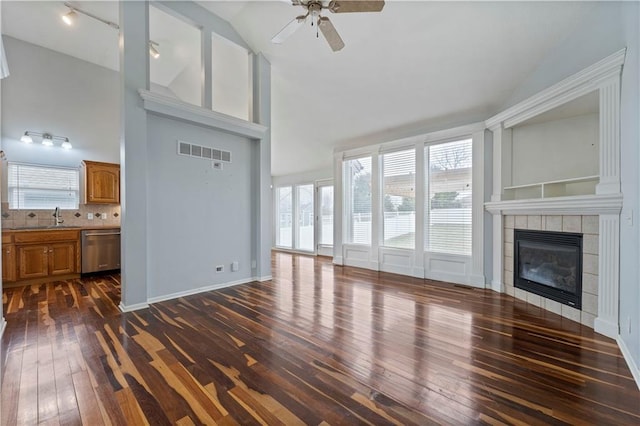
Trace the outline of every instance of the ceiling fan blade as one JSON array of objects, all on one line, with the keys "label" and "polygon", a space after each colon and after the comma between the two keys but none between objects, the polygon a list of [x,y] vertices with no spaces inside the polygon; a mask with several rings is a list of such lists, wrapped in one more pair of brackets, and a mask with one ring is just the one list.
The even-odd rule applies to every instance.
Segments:
[{"label": "ceiling fan blade", "polygon": [[331,12],[338,13],[365,12],[380,12],[386,3],[382,0],[335,0],[329,4],[328,8]]},{"label": "ceiling fan blade", "polygon": [[283,42],[290,36],[300,28],[305,22],[308,15],[303,15],[295,18],[290,22],[279,32],[270,40],[274,43],[279,44]]},{"label": "ceiling fan blade", "polygon": [[323,35],[330,46],[334,52],[342,49],[345,45],[343,41],[335,28],[331,22],[328,17],[320,17],[318,21],[318,25]]}]

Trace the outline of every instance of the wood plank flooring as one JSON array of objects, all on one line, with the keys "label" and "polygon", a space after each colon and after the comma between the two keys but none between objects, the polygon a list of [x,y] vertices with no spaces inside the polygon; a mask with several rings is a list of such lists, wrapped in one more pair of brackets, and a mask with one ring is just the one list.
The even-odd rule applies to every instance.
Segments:
[{"label": "wood plank flooring", "polygon": [[640,394],[614,341],[578,324],[504,295],[455,285],[332,265],[328,259],[273,253],[273,281],[243,285],[152,305],[149,309],[124,314],[119,312],[119,276],[108,276],[5,289],[3,293],[3,307],[8,324],[3,340],[2,425],[73,424],[153,425],[234,424],[248,425],[429,424],[599,424],[603,425],[640,424]]}]

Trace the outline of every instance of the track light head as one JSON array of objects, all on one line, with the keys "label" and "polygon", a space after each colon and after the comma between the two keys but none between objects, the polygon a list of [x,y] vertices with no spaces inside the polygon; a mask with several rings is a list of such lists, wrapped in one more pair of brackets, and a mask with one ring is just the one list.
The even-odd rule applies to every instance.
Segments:
[{"label": "track light head", "polygon": [[155,42],[151,41],[149,41],[149,53],[154,59],[158,59],[160,57],[160,53],[157,49],[156,46],[159,46],[159,44]]},{"label": "track light head", "polygon": [[77,14],[74,9],[70,9],[70,11],[66,14],[61,17],[63,21],[66,25],[71,26],[74,22],[77,16]]}]

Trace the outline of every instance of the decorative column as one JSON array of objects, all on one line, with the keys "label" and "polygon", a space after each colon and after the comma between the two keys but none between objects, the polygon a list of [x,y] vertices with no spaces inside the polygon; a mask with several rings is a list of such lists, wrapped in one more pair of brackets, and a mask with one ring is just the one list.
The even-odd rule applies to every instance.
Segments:
[{"label": "decorative column", "polygon": [[424,140],[418,139],[415,145],[415,159],[416,169],[414,189],[415,197],[415,236],[414,257],[412,271],[412,275],[417,278],[425,278],[425,268],[424,264],[425,256],[424,254],[425,250],[425,220],[426,214],[425,210],[426,184],[425,151]]},{"label": "decorative column", "polygon": [[473,150],[472,181],[473,189],[472,194],[473,200],[472,204],[473,208],[472,221],[472,268],[470,280],[471,285],[476,287],[485,288],[486,284],[486,280],[484,272],[485,261],[485,257],[492,255],[485,250],[485,217],[484,204],[492,190],[492,186],[487,185],[492,180],[487,177],[491,171],[487,169],[487,165],[485,159],[487,144],[492,143],[491,131],[483,130],[473,133],[472,138]]},{"label": "decorative column", "polygon": [[338,154],[334,154],[334,171],[333,175],[334,179],[334,207],[333,246],[333,264],[339,265],[343,265],[344,260],[343,259],[343,218],[344,214],[343,203],[343,194],[344,190],[343,153]]},{"label": "decorative column", "polygon": [[[599,250],[598,315],[594,323],[594,330],[611,338],[617,337],[619,333],[619,314],[620,240],[620,214],[600,214],[599,219]],[[620,179],[620,67],[611,72],[609,78],[603,81],[599,89],[600,112],[600,126],[600,181],[596,188],[596,194],[619,194],[621,186]]]},{"label": "decorative column", "polygon": [[[510,129],[503,129],[502,122],[491,128],[493,135],[492,153],[493,155],[493,191],[491,197],[491,202],[497,202],[502,201],[502,193],[503,171],[506,167],[503,167],[503,142],[507,141],[510,149],[511,137],[511,133]],[[499,212],[493,214],[492,219],[492,256],[492,272],[491,289],[497,292],[504,292],[503,279],[503,256],[504,246],[503,223],[503,215]]]}]

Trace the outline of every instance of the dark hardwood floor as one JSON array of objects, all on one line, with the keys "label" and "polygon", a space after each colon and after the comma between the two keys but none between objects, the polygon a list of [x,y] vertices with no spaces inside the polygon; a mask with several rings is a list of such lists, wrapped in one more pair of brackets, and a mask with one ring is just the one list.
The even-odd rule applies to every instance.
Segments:
[{"label": "dark hardwood floor", "polygon": [[578,324],[504,295],[455,285],[345,267],[334,267],[328,259],[273,253],[273,281],[243,285],[155,304],[149,309],[124,314],[119,312],[119,276],[110,276],[4,289],[3,306],[8,325],[3,340],[2,425],[79,424],[91,425],[293,424],[594,424],[607,425],[640,424],[640,394],[615,342]]}]

